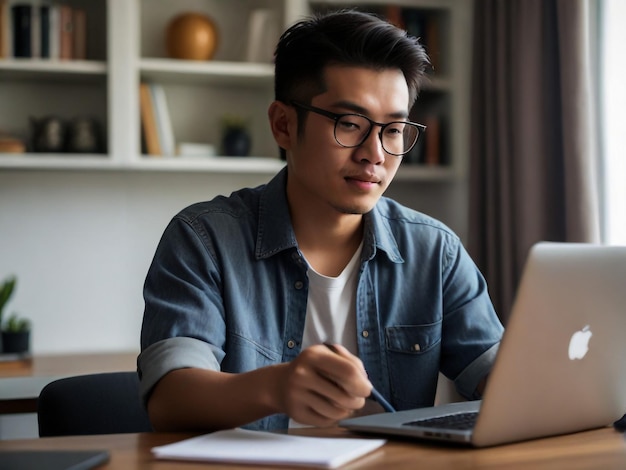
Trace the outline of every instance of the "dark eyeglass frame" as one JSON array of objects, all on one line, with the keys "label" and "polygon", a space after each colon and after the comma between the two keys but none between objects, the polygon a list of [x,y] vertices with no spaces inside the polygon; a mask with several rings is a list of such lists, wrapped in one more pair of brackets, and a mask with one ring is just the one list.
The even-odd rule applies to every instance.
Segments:
[{"label": "dark eyeglass frame", "polygon": [[[391,155],[400,157],[405,155],[413,149],[421,134],[426,130],[426,126],[415,122],[398,120],[385,123],[380,123],[375,121],[364,115],[357,113],[335,113],[324,109],[309,105],[296,101],[288,101],[292,106],[316,113],[332,120],[335,122],[333,133],[336,143],[345,148],[356,148],[363,144],[370,134],[374,126],[378,126],[381,128],[378,134],[383,150],[387,153]],[[385,148],[383,140],[383,133],[384,129],[391,125],[399,123],[415,127],[417,131],[415,139],[411,146],[408,149],[401,153],[390,152]],[[358,144],[352,145],[346,145],[340,142],[337,137],[337,125],[342,118],[348,116],[356,116],[364,119],[369,122],[370,126],[368,130],[363,136],[362,140]]]}]

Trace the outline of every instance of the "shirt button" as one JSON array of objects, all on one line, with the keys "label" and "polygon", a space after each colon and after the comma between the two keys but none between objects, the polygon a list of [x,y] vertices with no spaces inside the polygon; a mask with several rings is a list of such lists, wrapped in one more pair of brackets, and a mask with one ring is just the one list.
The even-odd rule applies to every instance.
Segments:
[{"label": "shirt button", "polygon": [[421,348],[419,344],[414,344],[412,349],[414,350],[412,351],[418,352],[422,349]]},{"label": "shirt button", "polygon": [[294,284],[295,289],[300,290],[303,288],[304,284],[302,281],[296,281]]},{"label": "shirt button", "polygon": [[365,329],[362,333],[362,335],[364,338],[368,338],[369,336],[369,332],[366,330]]},{"label": "shirt button", "polygon": [[293,349],[294,348],[296,344],[294,340],[288,340],[287,345],[289,349]]}]

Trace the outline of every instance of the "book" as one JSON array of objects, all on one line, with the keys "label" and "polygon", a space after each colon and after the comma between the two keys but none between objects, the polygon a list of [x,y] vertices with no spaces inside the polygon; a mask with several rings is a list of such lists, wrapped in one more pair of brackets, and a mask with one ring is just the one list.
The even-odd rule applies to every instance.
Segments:
[{"label": "book", "polygon": [[10,26],[11,17],[8,0],[0,0],[0,58],[7,58],[12,56],[10,32],[12,28]]},{"label": "book", "polygon": [[397,5],[387,5],[384,10],[384,16],[388,22],[401,29],[405,30],[406,28],[405,22],[402,13],[402,8]]},{"label": "book", "polygon": [[249,62],[266,63],[272,63],[275,45],[280,35],[280,29],[278,19],[276,13],[270,9],[260,8],[251,11],[248,22],[248,35],[246,53],[246,59]]},{"label": "book", "polygon": [[215,157],[217,153],[215,146],[207,143],[183,142],[177,143],[177,149],[176,154],[180,157]]},{"label": "book", "polygon": [[30,58],[32,53],[31,41],[32,37],[31,27],[32,13],[31,15],[32,7],[30,4],[15,4],[11,6],[12,18],[12,28],[13,32],[12,36],[13,50],[13,56],[21,58]]},{"label": "book", "polygon": [[440,117],[433,115],[424,117],[423,122],[427,127],[424,136],[425,137],[423,159],[423,163],[427,165],[437,165],[441,164],[441,142],[442,126]]},{"label": "book", "polygon": [[141,126],[146,146],[146,150],[148,155],[158,156],[162,155],[162,151],[159,140],[157,124],[152,96],[149,85],[148,83],[142,82],[140,85],[139,95],[140,99],[140,108]]},{"label": "book", "polygon": [[425,28],[425,35],[424,42],[427,54],[428,54],[431,61],[431,65],[433,73],[441,73],[441,53],[439,21],[437,15],[431,14],[427,20]]},{"label": "book", "polygon": [[80,8],[75,8],[72,10],[73,20],[73,53],[72,58],[76,60],[85,60],[86,58],[87,27],[85,10]]},{"label": "book", "polygon": [[41,58],[41,15],[40,6],[37,0],[31,0],[31,51],[30,58]]},{"label": "book", "polygon": [[151,96],[154,108],[154,113],[156,118],[160,147],[164,156],[175,156],[175,141],[170,114],[164,89],[160,84],[150,84],[149,87],[151,92]]},{"label": "book", "polygon": [[23,140],[13,137],[2,135],[0,133],[0,153],[14,154],[19,153],[25,153],[26,149],[26,146]]},{"label": "book", "polygon": [[425,26],[425,18],[424,14],[421,10],[417,10],[413,8],[406,8],[402,10],[402,17],[404,21],[405,28],[408,34],[414,37],[419,38],[421,43],[424,44]]},{"label": "book", "polygon": [[72,7],[66,5],[59,5],[59,58],[63,60],[69,60],[73,58],[74,52],[74,47],[73,32],[74,28]]},{"label": "book", "polygon": [[298,436],[259,431],[254,431],[237,428],[203,435],[167,445],[155,447],[151,450],[157,458],[212,462],[227,462],[231,464],[248,464],[306,466],[328,468],[336,468],[381,447],[387,441],[383,439],[343,438],[326,438]]},{"label": "book", "polygon": [[40,8],[40,58],[50,58],[50,5],[42,5]]},{"label": "book", "polygon": [[48,29],[49,59],[59,59],[60,55],[60,9],[58,5],[49,5],[48,22],[49,22]]}]

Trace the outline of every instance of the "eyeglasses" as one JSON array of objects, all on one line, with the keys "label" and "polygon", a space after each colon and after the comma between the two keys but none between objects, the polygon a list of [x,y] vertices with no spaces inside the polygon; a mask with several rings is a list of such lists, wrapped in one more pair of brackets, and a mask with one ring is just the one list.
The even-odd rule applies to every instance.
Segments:
[{"label": "eyeglasses", "polygon": [[334,129],[334,136],[337,143],[343,147],[352,148],[362,145],[371,133],[373,126],[381,126],[379,136],[383,150],[389,154],[396,156],[402,156],[408,153],[415,145],[421,133],[425,131],[426,126],[408,121],[394,121],[386,123],[378,123],[361,114],[351,113],[339,114],[291,100],[290,104],[296,107],[313,112],[331,119],[335,122]]}]

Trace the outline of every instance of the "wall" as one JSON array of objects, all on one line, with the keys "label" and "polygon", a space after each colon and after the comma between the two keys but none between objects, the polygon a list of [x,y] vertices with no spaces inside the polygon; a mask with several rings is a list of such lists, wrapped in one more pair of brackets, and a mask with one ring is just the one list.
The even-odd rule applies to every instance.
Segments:
[{"label": "wall", "polygon": [[[173,215],[189,203],[209,199],[218,194],[228,194],[236,188],[260,184],[268,180],[272,175],[229,175],[223,174],[99,171],[33,171],[0,169],[0,279],[12,273],[18,276],[17,290],[5,314],[15,311],[32,319],[34,326],[32,348],[34,353],[45,354],[52,353],[138,350],[143,305],[142,286],[146,272],[163,229]],[[461,235],[466,232],[464,184],[395,181],[387,194],[400,201],[441,219]]]}]

